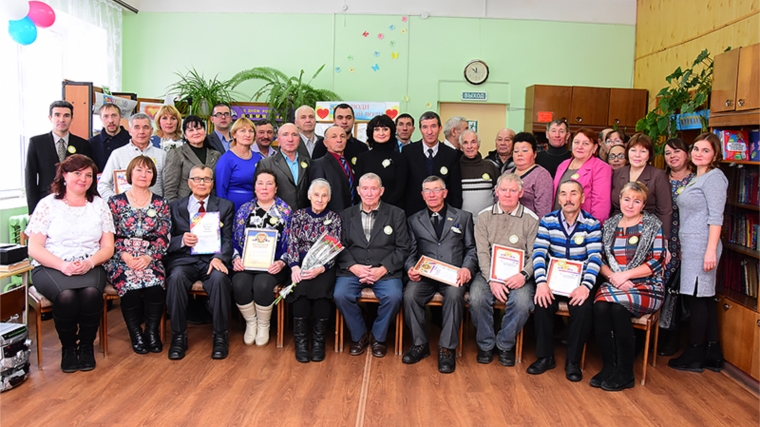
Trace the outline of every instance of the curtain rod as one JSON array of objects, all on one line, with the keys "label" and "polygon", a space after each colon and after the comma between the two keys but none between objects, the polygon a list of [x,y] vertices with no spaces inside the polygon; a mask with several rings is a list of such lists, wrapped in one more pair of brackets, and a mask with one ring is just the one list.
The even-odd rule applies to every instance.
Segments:
[{"label": "curtain rod", "polygon": [[138,9],[121,0],[111,0],[115,3],[120,6],[124,9],[128,10],[136,14],[138,13]]}]

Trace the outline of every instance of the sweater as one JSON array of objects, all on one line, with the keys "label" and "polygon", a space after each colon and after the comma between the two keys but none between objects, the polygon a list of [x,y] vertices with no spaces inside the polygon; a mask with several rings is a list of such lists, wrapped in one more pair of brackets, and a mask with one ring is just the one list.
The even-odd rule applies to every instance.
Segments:
[{"label": "sweater", "polygon": [[532,211],[519,204],[513,212],[504,212],[498,203],[480,212],[475,223],[475,237],[479,267],[484,278],[489,281],[490,277],[492,246],[497,244],[524,251],[524,265],[523,270],[529,275],[533,275],[533,266],[531,259],[538,229],[539,219]]},{"label": "sweater", "polygon": [[537,153],[536,159],[536,163],[544,168],[554,177],[556,173],[558,166],[564,161],[571,158],[572,154],[565,146],[558,148],[556,148],[550,145],[547,150]]},{"label": "sweater", "polygon": [[494,204],[493,189],[500,172],[498,167],[490,161],[483,159],[479,152],[474,158],[468,158],[464,155],[460,157],[460,162],[462,181],[462,209],[469,212],[474,216],[484,209]]},{"label": "sweater", "polygon": [[[539,216],[540,218],[552,211],[552,200],[553,196],[552,192],[553,184],[552,178],[548,171],[539,165],[536,165],[520,177],[523,182],[523,196],[519,199],[520,203],[527,207]],[[504,173],[516,173],[516,168],[507,168]]]}]

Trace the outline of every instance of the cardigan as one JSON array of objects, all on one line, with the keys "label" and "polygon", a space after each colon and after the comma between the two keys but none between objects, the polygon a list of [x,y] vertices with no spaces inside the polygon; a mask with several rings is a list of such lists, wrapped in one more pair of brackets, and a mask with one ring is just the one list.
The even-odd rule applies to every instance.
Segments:
[{"label": "cardigan", "polygon": [[533,274],[533,265],[530,261],[538,228],[539,219],[533,212],[520,204],[511,212],[504,212],[498,203],[480,212],[475,223],[475,237],[479,266],[482,274],[486,281],[490,281],[492,248],[495,243],[524,251],[523,269],[529,276]]},{"label": "cardigan", "polygon": [[[580,207],[602,223],[610,216],[611,203],[610,199],[612,179],[612,169],[608,164],[596,157],[592,157],[582,164],[577,172],[578,177],[574,179],[582,185],[585,196],[585,201]],[[562,162],[557,169],[554,179],[552,207],[554,205],[554,200],[563,175],[572,161],[572,157]]]},{"label": "cardigan", "polygon": [[[668,177],[664,171],[651,165],[646,165],[639,176],[637,180],[646,186],[649,191],[646,203],[644,207],[644,211],[656,215],[662,224],[663,232],[664,236],[670,236],[673,210],[671,192],[671,188]],[[630,164],[614,171],[613,175],[611,195],[612,215],[620,213],[620,203],[619,198],[621,189],[630,181]]]}]

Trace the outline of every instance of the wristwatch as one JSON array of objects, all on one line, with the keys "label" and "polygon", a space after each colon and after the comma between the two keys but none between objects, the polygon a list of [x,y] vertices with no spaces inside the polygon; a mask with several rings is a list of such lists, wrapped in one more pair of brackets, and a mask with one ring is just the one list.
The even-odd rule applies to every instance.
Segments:
[{"label": "wristwatch", "polygon": [[524,278],[525,282],[526,282],[530,279],[530,275],[524,270],[523,270],[520,272]]}]

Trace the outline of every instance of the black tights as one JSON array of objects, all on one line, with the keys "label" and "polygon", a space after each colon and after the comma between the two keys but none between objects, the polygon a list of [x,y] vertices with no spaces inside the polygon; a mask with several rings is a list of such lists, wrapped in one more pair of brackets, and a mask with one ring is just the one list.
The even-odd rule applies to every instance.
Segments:
[{"label": "black tights", "polygon": [[58,294],[53,302],[53,315],[57,332],[64,348],[76,347],[77,337],[81,345],[92,345],[96,336],[102,314],[103,304],[103,292],[94,287],[85,287],[87,288],[63,290]]},{"label": "black tights", "polygon": [[625,339],[634,337],[634,331],[631,320],[631,313],[622,304],[599,301],[594,303],[594,317],[595,327],[599,330],[609,331],[614,332],[615,339]]},{"label": "black tights", "polygon": [[327,298],[320,298],[312,300],[309,299],[305,296],[299,296],[292,304],[293,315],[297,318],[308,318],[311,310],[313,313],[315,319],[326,319],[330,316],[331,308],[330,300]]},{"label": "black tights", "polygon": [[153,286],[145,288],[127,291],[124,296],[121,297],[121,301],[122,309],[126,308],[129,309],[141,309],[144,304],[163,304],[164,300],[164,289],[160,286]]},{"label": "black tights", "polygon": [[682,295],[689,308],[690,314],[690,345],[697,346],[702,345],[706,342],[718,342],[718,328],[716,303],[713,297],[699,297],[686,295]]}]

